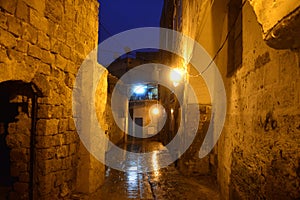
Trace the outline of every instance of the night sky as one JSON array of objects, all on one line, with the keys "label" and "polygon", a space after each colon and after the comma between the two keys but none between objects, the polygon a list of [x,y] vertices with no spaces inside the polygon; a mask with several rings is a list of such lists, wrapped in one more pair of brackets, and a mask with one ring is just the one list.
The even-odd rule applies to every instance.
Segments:
[{"label": "night sky", "polygon": [[100,3],[100,10],[99,19],[101,24],[99,28],[99,41],[101,42],[107,38],[115,34],[131,29],[141,27],[160,27],[160,21],[161,13],[163,5],[163,0],[98,0]]}]

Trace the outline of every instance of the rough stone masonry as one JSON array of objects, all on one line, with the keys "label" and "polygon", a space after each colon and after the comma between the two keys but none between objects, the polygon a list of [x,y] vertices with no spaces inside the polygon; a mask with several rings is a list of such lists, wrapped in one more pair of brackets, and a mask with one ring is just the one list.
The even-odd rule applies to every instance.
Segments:
[{"label": "rough stone masonry", "polygon": [[[7,133],[10,139],[25,128],[27,136],[35,133],[34,143],[30,143],[27,137],[14,137],[14,143],[20,143],[27,148],[11,151],[12,160],[25,159],[29,154],[29,149],[33,148],[35,152],[29,160],[33,165],[30,172],[33,176],[31,180],[33,188],[29,188],[28,183],[29,177],[20,177],[22,173],[22,167],[16,168],[11,176],[17,180],[12,187],[12,192],[8,195],[18,195],[22,199],[27,199],[28,195],[32,195],[37,199],[62,199],[67,198],[76,190],[90,192],[96,188],[85,188],[90,186],[82,185],[91,182],[90,177],[86,175],[82,182],[77,181],[83,171],[80,171],[80,158],[84,153],[79,154],[80,144],[72,116],[72,91],[76,74],[85,56],[98,44],[98,2],[94,0],[75,1],[71,0],[0,0],[0,85],[20,85],[30,84],[37,96],[37,114],[33,128],[30,115],[20,111],[16,114],[18,122],[8,124],[9,128]],[[25,95],[8,93],[9,98],[19,95],[21,99],[15,101],[21,101]],[[97,175],[101,177],[105,173],[101,173],[104,169],[100,165]],[[7,144],[14,149],[15,144],[11,142]],[[98,95],[107,95],[105,90]],[[24,127],[16,131],[16,127]],[[101,178],[97,185],[101,184]],[[10,104],[15,102],[10,100]]]}]

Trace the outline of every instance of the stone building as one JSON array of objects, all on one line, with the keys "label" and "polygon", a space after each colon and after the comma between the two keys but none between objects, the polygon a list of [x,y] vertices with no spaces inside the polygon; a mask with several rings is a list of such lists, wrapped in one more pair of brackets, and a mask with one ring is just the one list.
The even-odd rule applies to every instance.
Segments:
[{"label": "stone building", "polygon": [[[190,105],[198,104],[201,115],[199,127],[184,127],[188,129],[198,129],[195,141],[187,151],[174,165],[184,176],[171,172],[179,178],[200,175],[216,177],[219,186],[221,199],[300,199],[300,122],[300,36],[299,24],[300,1],[268,0],[201,0],[165,0],[161,22],[162,27],[176,30],[190,37],[203,46],[218,67],[225,85],[227,105],[226,121],[221,135],[214,149],[205,158],[199,158],[199,151],[209,124],[213,121],[213,101],[204,80],[189,62],[193,54],[194,44],[176,43],[186,54],[183,58],[164,52],[147,56],[151,60],[173,66],[180,66],[188,71],[187,81],[195,88],[197,100]],[[92,128],[91,124],[82,122],[73,113],[72,95],[77,73],[84,59],[98,45],[98,15],[99,3],[95,0],[0,0],[0,199],[99,199],[107,196],[89,196],[96,194],[104,183],[105,175],[105,166],[89,153],[80,141],[74,119],[79,123],[82,130],[89,132]],[[111,74],[89,57],[92,65],[104,71],[98,85],[88,85],[96,91],[95,105],[98,120],[104,128],[108,138],[114,143],[126,142],[126,135],[116,125],[110,103],[113,90],[121,74],[137,65],[148,63],[141,59],[120,59],[115,62],[127,62]],[[180,123],[179,106],[178,100],[167,88],[159,87],[159,100],[164,106],[169,118],[156,139],[165,145],[173,138]],[[151,174],[143,175],[134,172],[140,179],[137,185],[148,184],[149,197],[154,198],[153,192],[159,178]],[[83,102],[81,113],[89,116],[90,102]],[[130,102],[122,101],[119,108],[129,110]],[[87,74],[80,84],[93,78],[93,74]],[[126,127],[130,111],[122,115]],[[175,183],[165,178],[166,188]],[[100,148],[107,148],[103,141]],[[184,94],[185,90],[179,87],[180,92]],[[142,52],[139,57],[146,56]],[[112,182],[114,187],[117,179]]]},{"label": "stone building", "polygon": [[[179,160],[179,169],[190,174],[194,173],[215,174],[219,183],[222,199],[297,199],[300,195],[299,191],[300,177],[299,171],[300,167],[299,119],[300,115],[300,82],[299,75],[300,71],[299,34],[299,2],[283,1],[267,1],[253,0],[249,1],[235,0],[224,1],[220,0],[210,1],[176,0],[174,1],[165,1],[161,23],[162,27],[174,29],[190,37],[204,47],[218,67],[224,81],[227,97],[227,111],[225,124],[221,136],[212,152],[203,159],[198,159],[198,152],[191,149],[199,147],[199,143],[195,145]],[[199,91],[203,90],[201,98],[198,93],[198,103],[208,110],[212,100],[199,73],[191,66],[187,66],[189,73],[189,81]],[[188,64],[190,58],[197,55],[193,53],[194,44],[179,43],[177,47],[183,49],[187,54],[183,61],[173,56],[169,57],[174,66],[184,66],[184,61]],[[200,130],[199,135],[207,133]]]},{"label": "stone building", "polygon": [[[9,199],[68,199],[72,193],[77,192],[91,193],[101,185],[104,177],[104,166],[90,156],[80,144],[75,128],[72,113],[72,91],[77,71],[86,55],[98,45],[98,4],[96,0],[77,1],[61,0],[0,0],[0,7],[0,66],[0,92],[1,109],[0,113],[1,155],[1,196],[9,196]],[[106,91],[104,87],[102,95],[106,96]]]}]

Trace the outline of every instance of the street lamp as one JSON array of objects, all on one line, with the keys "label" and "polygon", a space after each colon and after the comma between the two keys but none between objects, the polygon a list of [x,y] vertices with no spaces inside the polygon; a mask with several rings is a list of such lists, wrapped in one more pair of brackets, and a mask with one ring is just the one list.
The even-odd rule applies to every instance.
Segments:
[{"label": "street lamp", "polygon": [[152,114],[155,115],[159,115],[160,112],[158,107],[156,105],[156,107],[152,109]]},{"label": "street lamp", "polygon": [[180,68],[176,68],[172,70],[170,74],[170,79],[173,83],[174,87],[177,87],[182,79],[184,74],[186,73],[181,69]]}]

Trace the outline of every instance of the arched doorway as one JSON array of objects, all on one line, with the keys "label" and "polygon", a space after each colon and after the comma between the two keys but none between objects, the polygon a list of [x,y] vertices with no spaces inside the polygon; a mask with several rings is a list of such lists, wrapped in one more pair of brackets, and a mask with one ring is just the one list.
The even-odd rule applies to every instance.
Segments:
[{"label": "arched doorway", "polygon": [[34,88],[33,84],[20,81],[7,81],[0,84],[0,164],[0,199],[33,199],[34,183],[34,141],[37,110],[37,93]]}]

